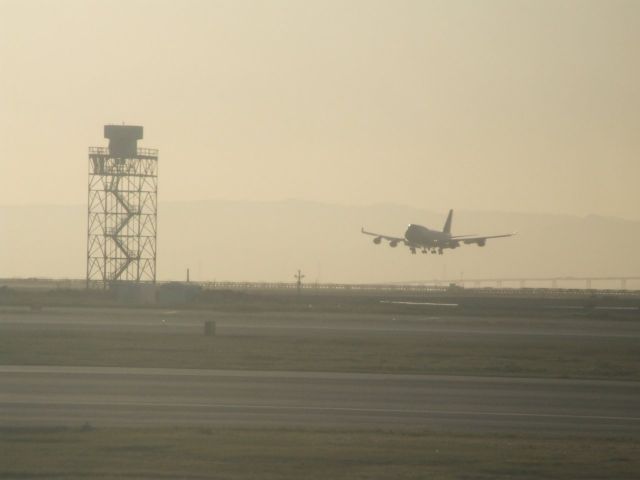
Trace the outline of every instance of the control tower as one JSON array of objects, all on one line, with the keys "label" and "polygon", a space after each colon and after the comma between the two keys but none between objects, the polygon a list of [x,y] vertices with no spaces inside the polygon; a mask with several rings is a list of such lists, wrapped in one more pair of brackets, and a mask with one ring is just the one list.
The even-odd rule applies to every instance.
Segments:
[{"label": "control tower", "polygon": [[124,283],[156,282],[157,198],[158,151],[154,149],[138,148],[137,141],[143,138],[143,126],[105,125],[103,136],[109,140],[109,147],[89,147],[88,217],[87,268],[87,287],[97,286],[105,288]]}]

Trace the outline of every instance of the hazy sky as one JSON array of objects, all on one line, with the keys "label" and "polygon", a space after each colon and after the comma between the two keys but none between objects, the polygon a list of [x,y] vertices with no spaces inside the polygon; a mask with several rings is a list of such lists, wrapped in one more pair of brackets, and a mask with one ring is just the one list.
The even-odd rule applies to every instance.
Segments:
[{"label": "hazy sky", "polygon": [[351,204],[394,202],[439,211],[452,207],[461,209],[607,214],[640,220],[640,2],[636,1],[237,1],[24,1],[0,0],[0,204],[58,203],[79,204],[86,202],[87,146],[106,145],[101,133],[104,123],[142,124],[145,128],[144,146],[160,148],[160,199],[166,201],[218,198],[265,200],[296,198]]}]

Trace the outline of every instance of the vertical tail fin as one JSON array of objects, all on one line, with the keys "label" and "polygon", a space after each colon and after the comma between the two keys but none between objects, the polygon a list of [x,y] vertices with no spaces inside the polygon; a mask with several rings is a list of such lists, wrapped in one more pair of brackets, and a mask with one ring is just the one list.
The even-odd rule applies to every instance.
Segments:
[{"label": "vertical tail fin", "polygon": [[450,210],[443,228],[443,232],[450,235],[451,233],[452,218],[453,214],[453,210]]}]

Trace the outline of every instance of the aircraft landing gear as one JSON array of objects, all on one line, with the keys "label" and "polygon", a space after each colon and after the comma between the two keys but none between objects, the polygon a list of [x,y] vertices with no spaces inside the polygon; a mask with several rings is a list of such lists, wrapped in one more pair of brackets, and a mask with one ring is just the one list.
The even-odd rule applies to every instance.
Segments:
[{"label": "aircraft landing gear", "polygon": [[410,250],[412,254],[416,254],[416,249],[414,247],[410,247]]},{"label": "aircraft landing gear", "polygon": [[441,255],[443,254],[443,249],[441,248],[439,249],[438,250],[438,254]]}]

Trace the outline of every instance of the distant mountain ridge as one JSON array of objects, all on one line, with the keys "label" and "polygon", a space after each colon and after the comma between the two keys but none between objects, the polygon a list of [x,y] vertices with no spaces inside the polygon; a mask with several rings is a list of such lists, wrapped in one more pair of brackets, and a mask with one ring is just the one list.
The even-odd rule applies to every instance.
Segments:
[{"label": "distant mountain ridge", "polygon": [[[611,276],[640,274],[640,222],[593,215],[582,217],[566,215],[455,211],[453,223],[453,234],[493,234],[517,231],[517,237],[487,241],[487,247],[467,246],[443,255],[411,255],[406,248],[374,244],[359,232],[362,226],[377,232],[401,236],[409,222],[440,229],[447,213],[396,205],[346,206],[299,200],[260,202],[212,200],[208,201],[161,203],[159,207],[158,279],[183,279],[188,267],[194,280],[290,281],[298,268],[303,270],[308,281],[333,282],[396,282],[406,280],[453,279],[480,277]],[[86,265],[86,206],[18,206],[0,208],[0,277],[84,277]]]}]

